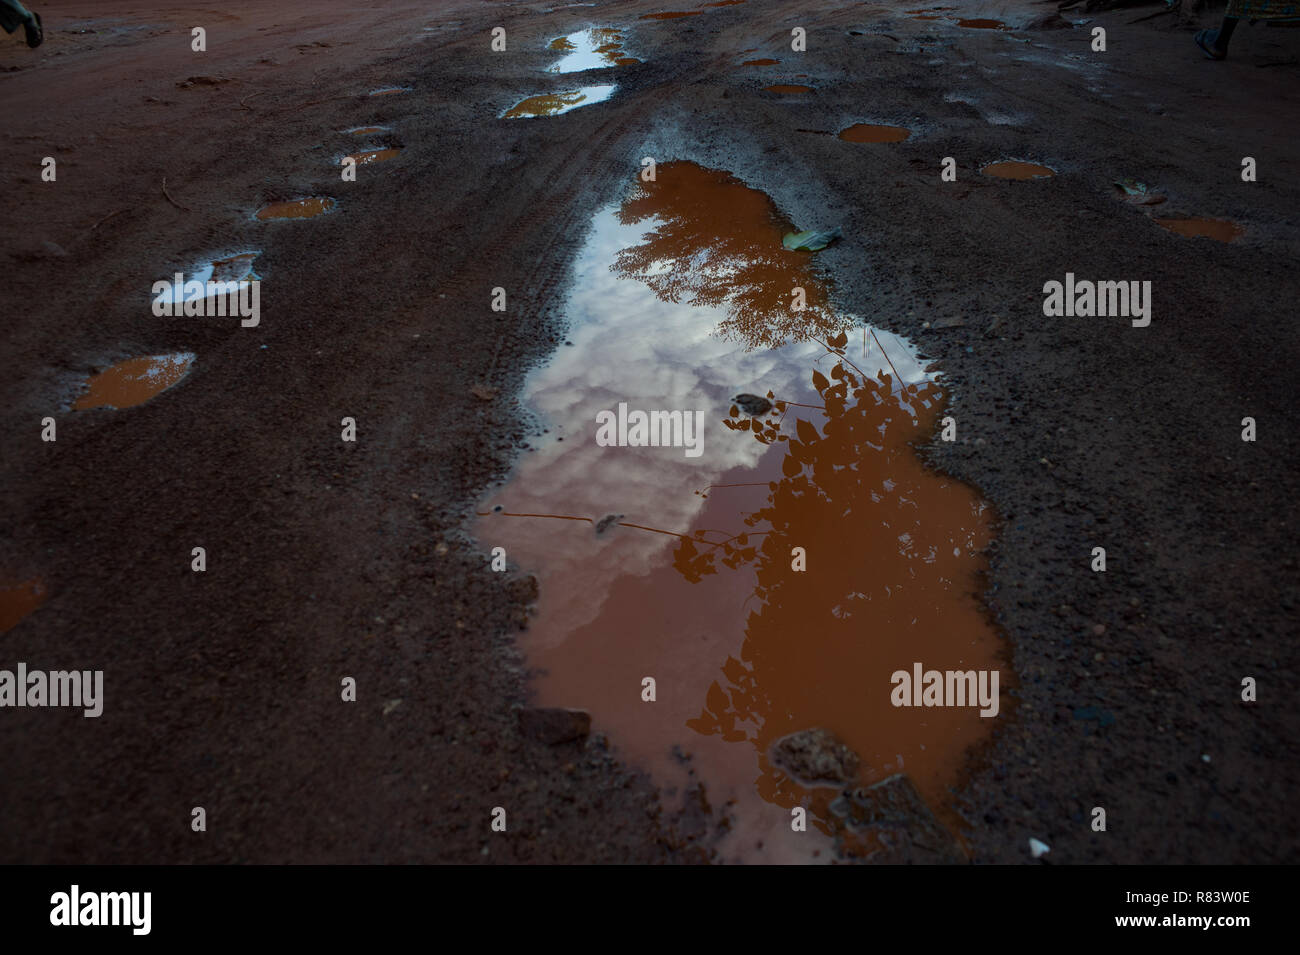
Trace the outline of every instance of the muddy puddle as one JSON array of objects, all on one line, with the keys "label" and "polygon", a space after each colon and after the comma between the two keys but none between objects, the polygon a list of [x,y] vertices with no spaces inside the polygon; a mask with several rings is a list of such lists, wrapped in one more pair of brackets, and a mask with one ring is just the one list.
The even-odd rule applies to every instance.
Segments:
[{"label": "muddy puddle", "polygon": [[1156,223],[1167,230],[1186,237],[1204,237],[1227,243],[1239,238],[1245,231],[1244,227],[1229,220],[1200,217],[1176,218],[1164,217],[1166,218],[1153,218]]},{"label": "muddy puddle", "polygon": [[27,616],[42,605],[48,596],[45,586],[41,580],[33,579],[22,583],[0,584],[0,633],[8,632]]},{"label": "muddy puddle", "polygon": [[389,147],[366,150],[351,154],[340,160],[340,166],[350,159],[357,165],[366,165],[386,161],[397,157],[402,152],[401,148],[395,147]]},{"label": "muddy puddle", "polygon": [[1022,181],[1055,177],[1055,170],[1043,165],[1021,161],[1000,161],[985,165],[981,169],[982,174],[997,178]]},{"label": "muddy puddle", "polygon": [[809,86],[796,84],[778,84],[765,87],[766,91],[784,95],[793,95],[811,92],[813,88]]},{"label": "muddy puddle", "polygon": [[[754,861],[827,861],[839,788],[805,786],[772,763],[771,747],[790,733],[821,727],[840,737],[861,759],[853,783],[869,784],[904,771],[940,818],[957,824],[947,805],[969,747],[989,738],[994,722],[971,709],[893,707],[891,674],[919,662],[929,669],[998,669],[997,642],[975,597],[991,516],[972,489],[925,470],[908,443],[929,437],[943,398],[909,343],[835,310],[813,254],[784,250],[781,236],[793,229],[766,195],[721,172],[673,161],[659,166],[656,182],[631,185],[627,199],[598,213],[579,256],[565,310],[571,343],[525,380],[523,397],[549,429],[504,487],[481,503],[474,531],[484,551],[503,546],[513,571],[538,575],[541,597],[523,642],[541,705],[585,708],[625,758],[651,771],[669,799],[701,798],[733,819],[721,854]],[[636,430],[639,412],[679,412],[681,425],[648,447]],[[808,807],[808,832],[791,832],[791,807]],[[654,702],[643,700],[646,677],[656,680]],[[793,308],[793,288],[803,288],[805,309]]]},{"label": "muddy puddle", "polygon": [[858,143],[891,143],[906,140],[910,135],[910,131],[905,128],[885,125],[855,124],[839,132],[838,137],[844,141]]},{"label": "muddy puddle", "polygon": [[1003,30],[1007,28],[1006,24],[1001,21],[993,19],[977,18],[969,19],[957,19],[957,25],[962,28],[973,29]]},{"label": "muddy puddle", "polygon": [[515,105],[502,114],[502,119],[541,117],[558,115],[580,107],[608,100],[615,90],[616,85],[603,85],[586,86],[576,90],[528,97]]},{"label": "muddy puddle", "polygon": [[335,208],[337,201],[328,197],[308,197],[308,198],[272,203],[259,210],[255,217],[260,220],[306,218],[323,214]]},{"label": "muddy puddle", "polygon": [[778,59],[766,58],[760,58],[742,62],[742,66],[768,66],[775,65],[779,63]]},{"label": "muddy puddle", "polygon": [[666,12],[647,14],[643,15],[638,19],[647,20],[667,20],[702,15],[703,11],[674,11],[672,12]]},{"label": "muddy puddle", "polygon": [[131,407],[144,403],[179,382],[191,367],[195,357],[194,353],[175,353],[127,359],[86,380],[86,392],[73,403],[74,411],[106,407],[118,409]]},{"label": "muddy puddle", "polygon": [[547,68],[547,72],[558,73],[570,73],[640,63],[639,59],[627,55],[623,49],[624,39],[622,32],[608,28],[592,28],[554,39],[548,46],[550,50],[564,54],[559,61]]}]

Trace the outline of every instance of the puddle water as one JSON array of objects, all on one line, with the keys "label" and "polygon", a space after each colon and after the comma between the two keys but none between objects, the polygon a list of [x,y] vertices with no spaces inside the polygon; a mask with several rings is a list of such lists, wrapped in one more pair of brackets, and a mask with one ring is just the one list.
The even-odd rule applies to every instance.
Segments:
[{"label": "puddle water", "polygon": [[42,581],[37,578],[18,584],[0,585],[0,633],[6,633],[43,603],[47,597],[46,589]]},{"label": "puddle water", "polygon": [[386,87],[377,89],[370,91],[369,96],[389,95],[411,91],[412,87]]},{"label": "puddle water", "polygon": [[1245,228],[1232,221],[1200,217],[1195,218],[1154,218],[1155,222],[1162,227],[1177,234],[1188,237],[1205,237],[1224,242],[1231,242],[1245,233]]},{"label": "puddle water", "polygon": [[793,84],[778,84],[765,87],[766,90],[772,92],[780,94],[797,94],[810,92],[812,87],[803,85]]},{"label": "puddle water", "polygon": [[622,48],[623,34],[617,30],[605,28],[592,28],[552,40],[550,50],[567,54],[546,70],[553,73],[569,73],[641,62],[635,58],[626,56]]},{"label": "puddle water", "polygon": [[838,134],[840,139],[850,142],[859,143],[886,143],[899,142],[907,139],[910,135],[910,131],[905,128],[883,125],[855,124],[843,130]]},{"label": "puddle water", "polygon": [[609,98],[616,89],[615,85],[584,86],[578,90],[533,96],[525,99],[509,109],[500,117],[505,119],[549,116],[558,115],[580,107],[600,102]]},{"label": "puddle water", "polygon": [[[209,291],[207,282],[227,283],[234,282],[242,284],[260,279],[251,266],[259,255],[259,250],[240,253],[200,265],[184,284],[177,285],[173,280],[165,292],[159,292],[156,301],[166,304],[178,305],[207,298]],[[202,284],[202,289],[189,284],[196,281]]]},{"label": "puddle water", "polygon": [[[575,282],[565,307],[572,344],[526,378],[523,397],[546,420],[550,440],[521,460],[509,484],[484,502],[473,532],[484,548],[505,547],[509,563],[539,577],[540,599],[523,644],[542,705],[582,707],[624,755],[679,795],[698,780],[709,803],[733,816],[723,857],[770,861],[826,861],[836,789],[806,787],[773,765],[768,753],[777,738],[816,726],[832,731],[860,756],[862,784],[905,771],[937,814],[955,824],[947,805],[969,747],[990,737],[994,722],[971,709],[893,707],[891,673],[919,662],[936,669],[998,669],[997,643],[975,595],[991,518],[973,490],[924,469],[908,443],[928,438],[942,398],[907,342],[836,311],[812,255],[784,250],[780,237],[793,229],[767,196],[723,172],[672,161],[659,166],[655,183],[637,183],[626,201],[599,212],[575,266]],[[598,446],[596,415],[627,408],[698,413],[701,454],[682,447]],[[802,804],[821,834],[790,832],[790,808]],[[656,702],[641,700],[644,677],[657,680]],[[791,569],[794,547],[805,548],[807,571]],[[806,309],[792,310],[793,287],[806,290]],[[692,755],[689,779],[673,747]]]},{"label": "puddle water", "polygon": [[1015,180],[1027,180],[1053,177],[1056,171],[1049,167],[1033,163],[1018,161],[1001,161],[986,165],[980,169],[983,174],[999,178]]},{"label": "puddle water", "polygon": [[142,404],[180,381],[191,367],[195,357],[194,353],[173,353],[125,360],[87,379],[87,391],[73,403],[73,410],[84,410],[102,407],[121,409]]},{"label": "puddle water", "polygon": [[779,63],[779,60],[768,58],[761,58],[742,62],[742,66],[764,66],[775,65]]},{"label": "puddle water", "polygon": [[381,126],[365,126],[363,127],[357,127],[342,131],[346,133],[356,135],[366,135],[389,131],[389,127]]},{"label": "puddle water", "polygon": [[330,211],[336,207],[336,201],[331,197],[310,197],[301,199],[272,203],[259,210],[256,214],[257,219],[262,220],[313,217]]},{"label": "puddle water", "polygon": [[682,12],[667,12],[648,14],[643,15],[638,19],[647,20],[665,20],[693,16],[702,15],[703,11],[686,11]]},{"label": "puddle water", "polygon": [[358,165],[365,165],[384,161],[394,158],[400,154],[401,148],[389,148],[372,149],[352,154],[339,161],[341,166],[346,159],[351,159]]},{"label": "puddle water", "polygon": [[975,19],[957,19],[957,26],[970,29],[993,29],[1000,30],[1006,28],[1006,24],[1001,21],[993,19],[973,18]]}]

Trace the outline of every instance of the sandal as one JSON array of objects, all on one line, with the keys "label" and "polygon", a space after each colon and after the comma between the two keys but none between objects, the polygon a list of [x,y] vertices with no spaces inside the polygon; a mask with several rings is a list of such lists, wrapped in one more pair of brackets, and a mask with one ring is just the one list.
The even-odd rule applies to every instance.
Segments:
[{"label": "sandal", "polygon": [[43,32],[40,15],[34,12],[32,12],[32,19],[24,23],[27,45],[31,48],[39,47],[43,41]]}]

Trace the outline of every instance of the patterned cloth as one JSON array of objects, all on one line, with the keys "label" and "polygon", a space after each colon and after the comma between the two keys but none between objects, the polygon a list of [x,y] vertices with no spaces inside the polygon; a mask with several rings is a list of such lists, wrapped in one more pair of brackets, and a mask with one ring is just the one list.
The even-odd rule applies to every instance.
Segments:
[{"label": "patterned cloth", "polygon": [[1225,16],[1251,20],[1274,20],[1300,18],[1300,0],[1229,0]]}]

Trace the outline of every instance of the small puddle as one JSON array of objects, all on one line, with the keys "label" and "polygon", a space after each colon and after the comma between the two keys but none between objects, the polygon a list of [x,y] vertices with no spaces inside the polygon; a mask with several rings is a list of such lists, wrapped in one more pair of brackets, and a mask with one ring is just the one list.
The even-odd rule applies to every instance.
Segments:
[{"label": "small puddle", "polygon": [[503,119],[538,117],[558,115],[580,107],[608,100],[617,87],[611,84],[582,87],[578,90],[533,96],[523,100],[502,114]]},{"label": "small puddle", "polygon": [[1154,218],[1155,222],[1162,227],[1181,236],[1190,237],[1204,237],[1227,243],[1238,238],[1245,233],[1245,228],[1233,221],[1201,217],[1190,218]]},{"label": "small puddle", "polygon": [[[523,644],[542,706],[584,707],[623,755],[651,772],[670,796],[697,781],[733,821],[721,851],[728,858],[806,862],[829,845],[822,836],[791,833],[791,806],[807,806],[811,829],[834,832],[833,789],[806,787],[773,765],[769,753],[776,739],[814,726],[833,731],[860,756],[863,785],[906,771],[935,813],[955,827],[949,787],[958,784],[969,747],[990,738],[996,721],[961,707],[894,707],[890,674],[919,662],[932,669],[998,669],[999,642],[976,597],[991,517],[974,490],[926,469],[908,443],[929,438],[943,398],[909,343],[837,311],[812,255],[784,250],[781,236],[792,229],[767,195],[720,171],[673,161],[659,166],[654,183],[637,183],[626,200],[598,212],[574,266],[575,281],[565,304],[571,344],[526,378],[523,397],[551,429],[538,448],[521,459],[509,483],[483,503],[473,532],[484,548],[504,547],[511,565],[539,577],[539,600]],[[596,416],[629,409],[698,413],[698,456],[681,447],[599,446]],[[656,703],[641,700],[644,677],[657,680]],[[796,546],[808,555],[806,573],[791,568]],[[805,310],[792,309],[793,287],[805,290]],[[692,779],[673,752],[691,753]]]},{"label": "small puddle", "polygon": [[48,595],[43,583],[39,578],[16,584],[0,585],[0,633],[8,632],[27,616],[43,604]]},{"label": "small puddle", "polygon": [[1001,21],[993,19],[974,18],[972,19],[957,19],[957,26],[970,29],[992,29],[999,30],[1006,29],[1006,24]]},{"label": "small puddle", "polygon": [[194,353],[175,353],[127,359],[86,380],[87,391],[77,399],[73,406],[74,411],[106,407],[118,409],[131,407],[144,403],[179,382],[189,370],[195,358]]},{"label": "small puddle", "polygon": [[546,71],[557,73],[569,73],[639,63],[637,58],[626,56],[623,50],[623,34],[618,30],[606,28],[592,28],[555,39],[549,45],[550,50],[566,54]]},{"label": "small puddle", "polygon": [[317,216],[335,209],[336,201],[329,197],[311,197],[301,199],[272,203],[259,210],[255,217],[260,220],[305,218]]},{"label": "small puddle", "polygon": [[843,141],[858,143],[886,143],[899,142],[907,139],[910,135],[910,130],[905,128],[883,125],[855,124],[841,131],[838,135]]},{"label": "small puddle", "polygon": [[778,59],[765,58],[761,58],[742,62],[742,66],[766,66],[775,65],[779,63]]},{"label": "small puddle", "polygon": [[[261,253],[257,250],[236,254],[201,265],[192,273],[189,279],[179,285],[172,279],[165,292],[159,292],[155,301],[167,305],[183,305],[187,302],[203,300],[212,295],[222,294],[222,289],[208,289],[208,282],[243,284],[254,281],[260,281],[260,277],[252,270],[253,263]],[[201,287],[192,285],[199,282]]]},{"label": "small puddle", "polygon": [[368,96],[376,96],[397,94],[411,91],[414,88],[407,86],[402,87],[386,87],[373,90],[369,92]]},{"label": "small puddle", "polygon": [[1033,163],[1018,161],[1000,161],[985,165],[981,169],[981,173],[998,178],[1023,181],[1027,180],[1049,178],[1055,176],[1055,171],[1049,167]]},{"label": "small puddle", "polygon": [[798,94],[812,92],[812,87],[804,85],[792,84],[778,84],[765,87],[766,90],[778,94]]},{"label": "small puddle", "polygon": [[402,152],[401,148],[390,147],[388,148],[379,148],[363,151],[349,155],[340,160],[340,166],[350,158],[357,165],[366,165],[386,161],[396,157]]},{"label": "small puddle", "polygon": [[667,12],[648,14],[643,15],[638,19],[647,20],[666,20],[693,16],[702,15],[703,11],[686,11],[682,12]]}]

